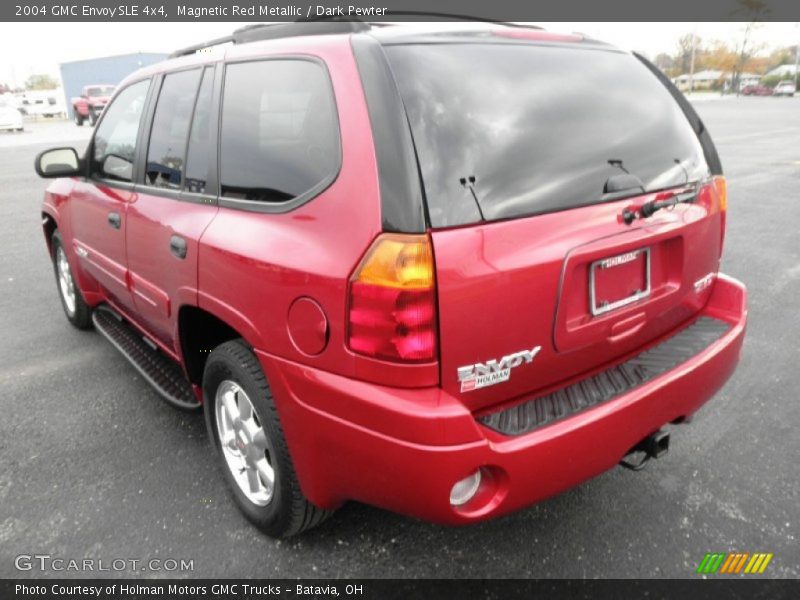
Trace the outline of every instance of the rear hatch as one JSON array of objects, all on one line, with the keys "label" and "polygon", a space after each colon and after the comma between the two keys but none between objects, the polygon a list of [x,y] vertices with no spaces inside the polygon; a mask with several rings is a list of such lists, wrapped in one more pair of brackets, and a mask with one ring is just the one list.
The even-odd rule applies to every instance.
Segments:
[{"label": "rear hatch", "polygon": [[[441,385],[474,410],[558,387],[642,348],[692,318],[706,304],[719,264],[724,223],[718,195],[698,138],[678,104],[653,74],[633,55],[588,42],[545,43],[498,39],[478,43],[388,44],[385,49],[403,99],[414,139],[429,216],[437,276]],[[645,218],[639,214],[646,203],[668,205]]]}]

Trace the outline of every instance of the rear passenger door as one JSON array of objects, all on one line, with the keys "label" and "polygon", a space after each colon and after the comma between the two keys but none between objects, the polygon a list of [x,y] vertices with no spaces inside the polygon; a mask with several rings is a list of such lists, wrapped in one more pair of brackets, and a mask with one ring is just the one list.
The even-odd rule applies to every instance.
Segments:
[{"label": "rear passenger door", "polygon": [[219,83],[215,68],[211,66],[167,73],[156,80],[158,92],[154,108],[146,124],[146,140],[139,158],[143,166],[135,198],[128,208],[127,253],[133,298],[142,326],[152,334],[156,342],[177,354],[177,314],[181,305],[197,305],[198,240],[216,213],[216,139]]}]

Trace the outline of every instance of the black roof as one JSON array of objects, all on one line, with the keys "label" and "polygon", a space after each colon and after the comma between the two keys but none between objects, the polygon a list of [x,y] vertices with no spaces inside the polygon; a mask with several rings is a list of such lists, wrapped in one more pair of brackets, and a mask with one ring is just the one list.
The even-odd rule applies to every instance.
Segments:
[{"label": "black roof", "polygon": [[[351,34],[368,32],[383,44],[400,43],[435,43],[465,41],[477,42],[483,40],[497,42],[499,38],[491,32],[496,31],[498,25],[507,27],[509,32],[530,30],[532,39],[536,37],[535,31],[542,31],[542,40],[547,41],[547,34],[540,27],[500,22],[472,20],[467,17],[441,15],[436,13],[423,13],[440,20],[428,24],[427,30],[413,27],[392,26],[386,23],[367,22],[348,20],[311,20],[280,23],[256,24],[235,30],[231,35],[197,44],[172,52],[170,58],[193,54],[205,48],[226,43],[241,44],[292,37],[340,34]],[[441,28],[442,21],[463,23],[464,27],[456,30],[450,28]],[[508,37],[509,41],[524,41],[525,35]],[[571,42],[580,41],[598,42],[583,37]],[[559,41],[556,36],[551,41]]]}]

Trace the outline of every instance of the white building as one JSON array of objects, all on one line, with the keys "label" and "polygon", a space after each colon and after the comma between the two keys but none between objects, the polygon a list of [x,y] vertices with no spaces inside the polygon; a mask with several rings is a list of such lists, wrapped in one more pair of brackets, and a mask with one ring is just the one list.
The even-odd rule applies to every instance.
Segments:
[{"label": "white building", "polygon": [[[705,90],[716,89],[729,90],[731,87],[732,74],[719,70],[705,70],[695,73],[692,77],[688,73],[677,76],[673,79],[673,83],[682,91],[688,91],[690,88],[690,80],[692,90]],[[753,73],[742,73],[740,76],[740,89],[748,85],[757,85],[761,76]]]},{"label": "white building", "polygon": [[765,76],[769,77],[774,76],[780,77],[788,79],[794,79],[798,67],[794,64],[783,64],[769,71]]}]

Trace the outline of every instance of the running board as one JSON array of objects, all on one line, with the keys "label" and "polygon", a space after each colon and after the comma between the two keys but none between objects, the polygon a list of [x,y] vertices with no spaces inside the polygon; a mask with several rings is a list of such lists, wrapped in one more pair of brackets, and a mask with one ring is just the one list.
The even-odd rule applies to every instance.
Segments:
[{"label": "running board", "polygon": [[196,410],[201,406],[183,372],[179,365],[156,349],[155,344],[150,340],[144,337],[118,314],[109,307],[102,305],[94,310],[92,318],[96,329],[123,354],[155,390],[171,405],[182,410]]}]

